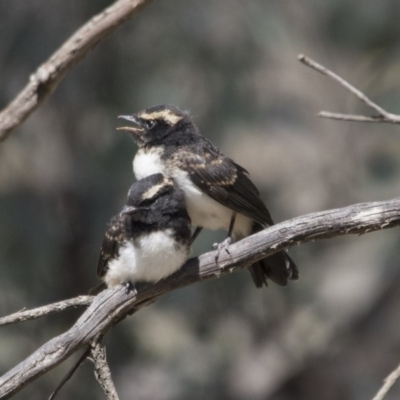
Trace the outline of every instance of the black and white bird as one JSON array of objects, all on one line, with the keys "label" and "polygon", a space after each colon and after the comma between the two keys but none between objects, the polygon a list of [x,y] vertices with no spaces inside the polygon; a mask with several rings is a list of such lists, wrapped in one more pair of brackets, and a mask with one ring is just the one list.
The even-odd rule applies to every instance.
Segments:
[{"label": "black and white bird", "polygon": [[[225,229],[228,233],[228,238],[218,247],[228,249],[231,238],[238,240],[274,224],[269,212],[264,204],[256,187],[251,180],[247,171],[242,167],[226,156],[207,139],[201,135],[188,114],[173,106],[159,105],[145,110],[133,115],[123,115],[119,117],[134,123],[134,126],[125,126],[116,129],[129,131],[138,145],[139,149],[133,161],[133,171],[138,180],[155,173],[161,173],[174,179],[185,194],[187,210],[195,229],[194,238],[203,227],[212,230]],[[279,285],[286,285],[289,279],[294,280],[298,279],[298,268],[285,251],[280,251],[254,264],[249,268],[255,285],[260,288],[269,279]]]},{"label": "black and white bird", "polygon": [[125,284],[128,292],[133,284],[140,281],[157,282],[172,274],[180,268],[190,255],[191,233],[191,222],[186,210],[184,193],[172,180],[159,173],[147,177],[134,183],[129,190],[127,202],[120,213],[112,218],[102,244],[98,265],[98,276],[110,287],[120,284]]}]

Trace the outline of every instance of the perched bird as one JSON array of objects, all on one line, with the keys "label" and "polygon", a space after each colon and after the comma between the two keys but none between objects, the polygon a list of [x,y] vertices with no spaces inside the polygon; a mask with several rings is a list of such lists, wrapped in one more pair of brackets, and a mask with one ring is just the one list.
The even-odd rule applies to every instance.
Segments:
[{"label": "perched bird", "polygon": [[[201,135],[188,114],[173,106],[159,105],[145,110],[133,115],[123,115],[119,117],[134,123],[134,126],[124,126],[116,129],[129,131],[138,145],[139,149],[133,161],[134,174],[138,180],[155,173],[161,173],[174,179],[184,192],[188,211],[192,224],[196,229],[192,239],[196,237],[203,227],[213,230],[224,229],[228,231],[228,238],[218,246],[218,250],[225,249],[229,252],[228,248],[232,238],[237,240],[250,235],[274,224],[269,212],[264,204],[256,187],[250,179],[249,174],[245,169],[226,156],[207,139]],[[267,285],[267,278],[279,285],[286,285],[289,279],[294,280],[298,279],[298,268],[285,251],[280,251],[254,264],[249,268],[256,287]]]},{"label": "perched bird", "polygon": [[190,254],[191,234],[191,222],[186,210],[184,194],[173,180],[158,173],[149,176],[134,183],[129,190],[127,202],[120,213],[112,218],[101,247],[97,271],[100,278],[110,287],[120,284],[125,284],[128,292],[133,287],[133,283],[140,281],[156,282],[172,274],[182,266]]}]

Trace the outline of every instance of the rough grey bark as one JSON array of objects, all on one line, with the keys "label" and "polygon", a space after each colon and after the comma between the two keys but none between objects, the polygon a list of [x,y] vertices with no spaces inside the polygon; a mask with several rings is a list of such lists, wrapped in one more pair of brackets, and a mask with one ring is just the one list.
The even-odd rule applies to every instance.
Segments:
[{"label": "rough grey bark", "polygon": [[154,285],[148,284],[137,285],[136,291],[126,294],[123,286],[105,290],[97,296],[89,307],[68,331],[50,340],[23,361],[0,378],[0,399],[7,398],[19,391],[30,382],[52,369],[84,346],[88,345],[99,336],[105,335],[111,327],[129,314],[149,304],[158,297],[175,289],[208,279],[218,277],[249,265],[266,256],[301,243],[348,234],[363,234],[400,225],[400,197],[389,201],[358,204],[343,208],[315,213],[299,217],[280,223],[230,246],[230,254],[222,253],[218,263],[215,262],[215,252],[211,252],[189,260],[177,273]]},{"label": "rough grey bark", "polygon": [[106,350],[104,345],[100,342],[96,342],[92,344],[91,351],[91,358],[95,366],[95,375],[106,396],[108,400],[120,400],[118,395],[114,384],[111,375],[111,371],[107,361],[106,354]]}]

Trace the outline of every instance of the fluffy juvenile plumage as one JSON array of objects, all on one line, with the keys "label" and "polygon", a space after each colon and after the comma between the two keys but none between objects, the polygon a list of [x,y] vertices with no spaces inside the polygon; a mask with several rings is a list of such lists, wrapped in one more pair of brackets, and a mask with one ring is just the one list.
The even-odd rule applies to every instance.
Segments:
[{"label": "fluffy juvenile plumage", "polygon": [[127,203],[119,214],[113,217],[106,232],[100,252],[98,267],[98,275],[110,287],[120,284],[126,284],[131,285],[132,282],[145,281],[156,282],[170,275],[179,269],[188,257],[190,253],[190,219],[186,211],[184,194],[172,179],[166,177],[161,174],[153,174],[133,184],[129,190]]},{"label": "fluffy juvenile plumage", "polygon": [[[266,226],[273,226],[273,221],[256,188],[245,169],[226,156],[207,139],[201,135],[188,114],[173,106],[160,105],[150,108],[132,116],[120,116],[125,119],[133,122],[136,126],[126,126],[117,129],[129,131],[138,144],[139,149],[133,161],[133,168],[137,179],[142,179],[152,173],[161,173],[174,179],[184,192],[188,211],[193,226],[198,228],[225,229],[237,240],[261,230]],[[289,279],[298,279],[298,268],[286,252],[282,251],[252,265],[250,271],[257,288],[267,284],[267,278],[280,285],[286,285]]]}]

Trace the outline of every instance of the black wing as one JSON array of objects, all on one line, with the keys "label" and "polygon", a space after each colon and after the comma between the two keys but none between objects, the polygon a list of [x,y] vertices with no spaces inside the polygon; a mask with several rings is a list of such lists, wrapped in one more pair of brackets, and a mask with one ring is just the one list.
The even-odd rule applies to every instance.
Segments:
[{"label": "black wing", "polygon": [[273,221],[268,211],[261,198],[258,190],[249,177],[249,173],[242,167],[229,158],[225,156],[216,149],[206,146],[199,152],[181,152],[177,156],[180,167],[187,170],[193,183],[212,198],[221,204],[262,224],[273,225]]},{"label": "black wing", "polygon": [[110,261],[118,256],[119,247],[119,243],[121,242],[124,229],[124,224],[120,217],[113,217],[106,232],[101,246],[97,270],[97,274],[99,278],[103,277],[107,270],[108,264]]}]

